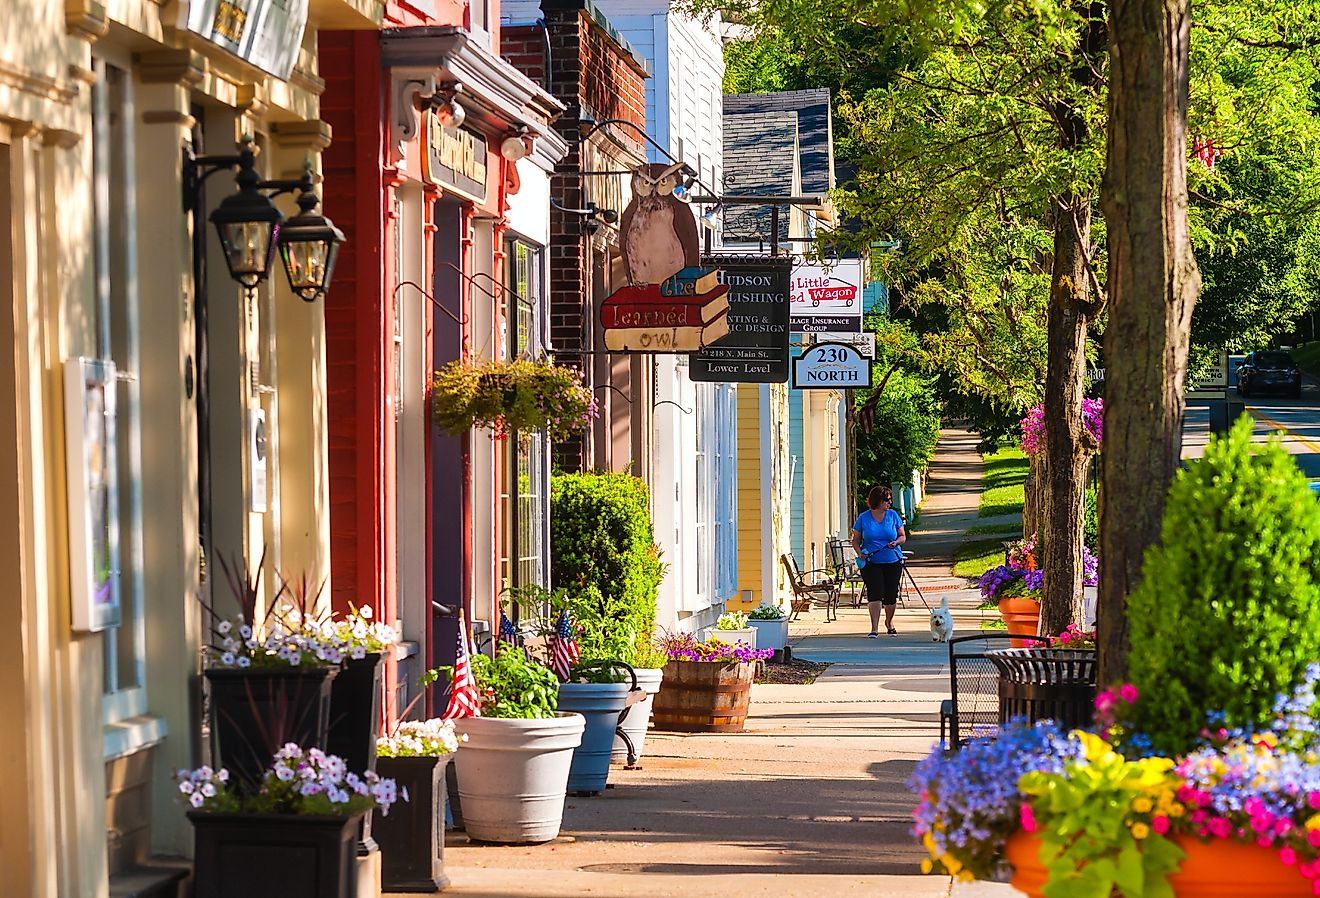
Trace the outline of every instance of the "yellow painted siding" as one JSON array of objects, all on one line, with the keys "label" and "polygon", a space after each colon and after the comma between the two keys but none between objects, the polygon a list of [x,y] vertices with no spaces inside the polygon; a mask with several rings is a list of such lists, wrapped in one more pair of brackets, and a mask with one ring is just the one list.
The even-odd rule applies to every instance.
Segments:
[{"label": "yellow painted siding", "polygon": [[[727,604],[730,609],[745,610],[760,603],[762,562],[761,551],[762,512],[761,436],[760,427],[759,388],[755,385],[738,386],[737,394],[738,536],[738,594]],[[753,590],[750,602],[743,599],[746,590]]]}]

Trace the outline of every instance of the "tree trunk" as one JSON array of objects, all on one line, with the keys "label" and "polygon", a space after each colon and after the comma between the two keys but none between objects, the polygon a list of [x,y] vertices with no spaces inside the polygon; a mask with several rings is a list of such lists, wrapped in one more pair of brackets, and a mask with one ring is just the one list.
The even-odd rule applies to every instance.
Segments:
[{"label": "tree trunk", "polygon": [[1060,199],[1055,212],[1053,265],[1047,323],[1047,366],[1044,397],[1045,457],[1043,492],[1044,502],[1040,525],[1041,558],[1044,577],[1039,631],[1046,635],[1057,635],[1069,624],[1082,620],[1082,545],[1086,466],[1089,450],[1083,415],[1085,355],[1090,292],[1086,258],[1090,243],[1091,206],[1088,199],[1069,197]]},{"label": "tree trunk", "polygon": [[1099,618],[1099,678],[1102,683],[1119,682],[1126,676],[1129,643],[1124,599],[1139,584],[1144,549],[1158,540],[1167,489],[1179,462],[1190,323],[1200,281],[1188,234],[1186,174],[1186,119],[1190,20],[1187,0],[1114,0],[1110,6],[1110,75],[1108,155],[1103,200],[1109,252],[1108,283],[1110,318],[1105,336],[1107,379],[1102,477]]}]

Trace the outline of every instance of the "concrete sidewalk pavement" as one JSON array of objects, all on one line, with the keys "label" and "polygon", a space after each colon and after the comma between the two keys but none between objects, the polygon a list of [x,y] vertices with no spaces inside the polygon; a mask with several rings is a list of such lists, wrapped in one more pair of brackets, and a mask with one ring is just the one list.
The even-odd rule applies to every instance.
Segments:
[{"label": "concrete sidewalk pavement", "polygon": [[[998,898],[1016,893],[1003,884],[952,884],[948,877],[923,876],[917,871],[924,853],[909,833],[914,797],[906,784],[915,766],[937,742],[939,702],[948,694],[947,647],[930,639],[928,612],[914,593],[895,620],[900,636],[868,639],[867,609],[844,604],[837,621],[826,623],[821,608],[790,625],[795,657],[833,663],[812,685],[756,685],[744,734],[649,734],[641,770],[613,769],[610,789],[596,797],[567,799],[562,837],[543,846],[475,846],[460,833],[447,833],[446,866],[453,884],[445,894],[486,898],[556,898],[583,895],[635,898],[662,896],[808,896],[888,898]],[[953,551],[976,512],[981,470],[974,436],[947,430],[942,434],[920,521],[909,543],[920,559],[911,569],[928,603],[949,595],[960,631],[978,627],[977,594],[948,572]]]}]

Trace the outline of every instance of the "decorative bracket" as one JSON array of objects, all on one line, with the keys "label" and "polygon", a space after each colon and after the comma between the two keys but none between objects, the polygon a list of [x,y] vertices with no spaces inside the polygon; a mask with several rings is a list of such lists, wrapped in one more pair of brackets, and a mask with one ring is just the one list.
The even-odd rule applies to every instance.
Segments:
[{"label": "decorative bracket", "polygon": [[404,151],[404,145],[418,136],[420,126],[418,98],[434,96],[437,86],[437,70],[432,68],[404,67],[392,69],[390,94],[393,105],[391,116],[391,141],[401,155]]}]

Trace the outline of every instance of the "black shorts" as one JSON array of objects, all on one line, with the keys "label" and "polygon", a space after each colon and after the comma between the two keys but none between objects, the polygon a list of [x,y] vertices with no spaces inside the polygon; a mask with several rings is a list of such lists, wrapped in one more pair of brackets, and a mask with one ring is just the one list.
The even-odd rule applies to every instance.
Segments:
[{"label": "black shorts", "polygon": [[897,561],[890,563],[867,563],[860,571],[866,590],[867,602],[879,601],[886,605],[896,604],[898,595],[902,563]]}]

